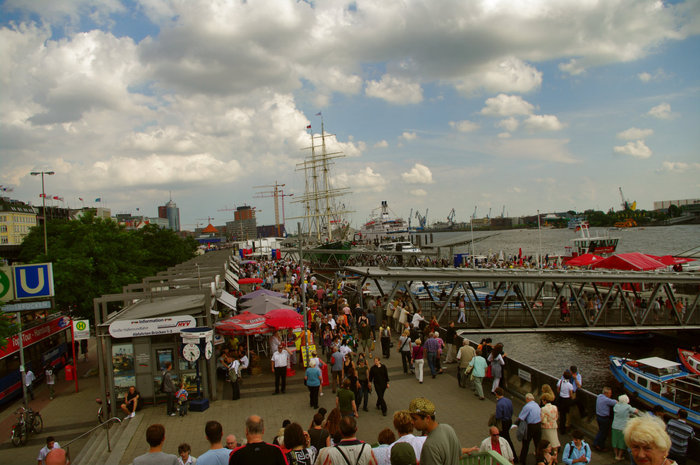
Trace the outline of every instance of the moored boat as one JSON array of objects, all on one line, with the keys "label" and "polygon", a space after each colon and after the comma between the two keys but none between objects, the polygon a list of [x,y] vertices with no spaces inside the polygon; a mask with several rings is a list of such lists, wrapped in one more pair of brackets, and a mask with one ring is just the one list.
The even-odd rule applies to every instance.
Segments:
[{"label": "moored boat", "polygon": [[362,240],[368,240],[372,241],[388,237],[395,237],[402,234],[409,234],[408,226],[404,219],[396,216],[390,209],[387,201],[382,201],[380,207],[372,211],[372,214],[368,221],[361,227],[360,232]]},{"label": "moored boat", "polygon": [[653,338],[653,334],[649,331],[587,331],[582,333],[587,336],[607,340],[612,342],[635,343],[645,341]]},{"label": "moored boat", "polygon": [[619,242],[620,238],[607,235],[600,235],[592,236],[587,224],[581,224],[579,230],[580,236],[572,240],[574,245],[570,255],[574,256],[586,254],[586,253],[600,255],[609,255],[614,253]]},{"label": "moored boat", "polygon": [[680,349],[679,347],[678,351],[679,359],[680,361],[688,372],[700,375],[700,353],[685,349]]},{"label": "moored boat", "polygon": [[700,382],[699,375],[682,370],[680,363],[675,362],[656,357],[652,357],[635,360],[610,355],[610,367],[613,375],[622,384],[623,388],[639,401],[650,407],[659,405],[669,414],[676,415],[678,410],[682,408],[688,411],[688,422],[696,428],[700,428]]}]

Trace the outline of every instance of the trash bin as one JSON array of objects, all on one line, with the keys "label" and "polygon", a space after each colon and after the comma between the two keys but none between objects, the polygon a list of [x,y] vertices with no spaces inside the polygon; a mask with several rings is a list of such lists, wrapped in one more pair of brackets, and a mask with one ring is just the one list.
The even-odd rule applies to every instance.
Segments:
[{"label": "trash bin", "polygon": [[67,381],[71,381],[75,379],[74,369],[74,365],[66,365],[64,369],[65,375],[65,380]]}]

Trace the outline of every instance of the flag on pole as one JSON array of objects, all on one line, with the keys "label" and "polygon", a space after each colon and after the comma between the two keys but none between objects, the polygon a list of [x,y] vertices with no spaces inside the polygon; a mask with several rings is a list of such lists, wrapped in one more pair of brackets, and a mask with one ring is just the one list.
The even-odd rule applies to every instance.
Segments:
[{"label": "flag on pole", "polygon": [[79,201],[83,202],[84,200],[84,199],[79,197]]},{"label": "flag on pole", "polygon": [[53,196],[52,198],[55,200],[59,200],[59,196]]},{"label": "flag on pole", "polygon": [[310,129],[311,129],[311,125],[309,125],[305,128]]},{"label": "flag on pole", "polygon": [[97,198],[96,197],[95,202],[101,202],[102,201],[101,198]]},{"label": "flag on pole", "polygon": [[322,112],[319,112],[315,115],[318,116],[322,116]]},{"label": "flag on pole", "polygon": [[40,196],[38,197],[42,198],[46,198],[47,196],[47,195],[43,193],[38,195]]}]

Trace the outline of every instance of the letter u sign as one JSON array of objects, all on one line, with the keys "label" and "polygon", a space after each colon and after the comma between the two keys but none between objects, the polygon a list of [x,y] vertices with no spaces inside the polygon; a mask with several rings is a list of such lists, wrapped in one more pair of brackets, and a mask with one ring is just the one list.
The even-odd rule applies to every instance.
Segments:
[{"label": "letter u sign", "polygon": [[52,297],[54,293],[52,266],[51,262],[42,264],[22,265],[17,265],[13,267],[15,291],[15,295],[17,299],[23,299],[47,297]]}]

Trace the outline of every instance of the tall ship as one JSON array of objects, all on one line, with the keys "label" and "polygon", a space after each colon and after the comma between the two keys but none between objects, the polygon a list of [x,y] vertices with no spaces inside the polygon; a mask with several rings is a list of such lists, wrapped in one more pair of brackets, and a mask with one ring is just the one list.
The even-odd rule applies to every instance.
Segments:
[{"label": "tall ship", "polygon": [[333,138],[333,134],[326,133],[322,118],[321,123],[321,134],[315,134],[311,131],[311,146],[306,148],[309,152],[302,163],[297,164],[297,171],[303,171],[305,178],[305,193],[295,198],[293,202],[302,204],[303,212],[302,216],[291,218],[302,219],[302,234],[306,243],[321,245],[325,244],[330,245],[346,240],[348,236],[350,227],[347,215],[353,212],[346,208],[342,198],[351,192],[348,187],[335,187],[331,181],[332,175],[331,170],[334,160],[345,156],[341,151],[329,151],[328,144]]},{"label": "tall ship", "polygon": [[408,224],[404,219],[396,216],[390,209],[387,201],[382,201],[381,206],[373,210],[368,221],[360,228],[360,233],[362,241],[373,241],[376,239],[395,237],[409,232]]}]

